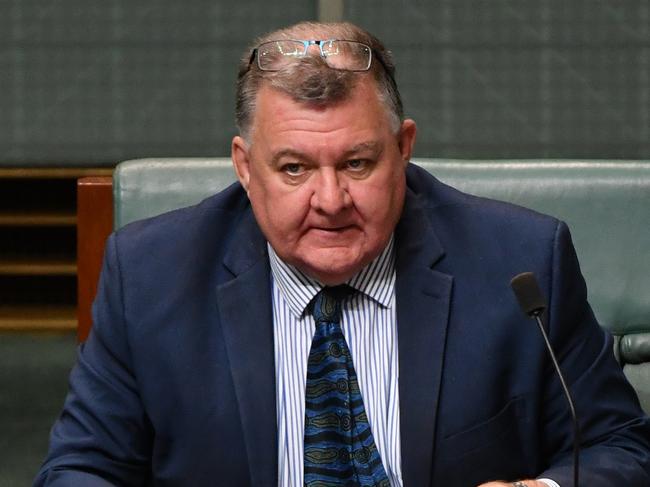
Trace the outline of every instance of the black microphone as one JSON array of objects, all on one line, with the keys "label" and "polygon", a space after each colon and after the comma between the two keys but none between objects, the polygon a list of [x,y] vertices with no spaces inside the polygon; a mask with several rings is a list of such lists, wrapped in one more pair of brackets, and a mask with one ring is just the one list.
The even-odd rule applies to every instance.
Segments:
[{"label": "black microphone", "polygon": [[565,380],[558,363],[542,321],[542,317],[543,313],[546,308],[546,302],[533,272],[526,272],[517,275],[512,279],[510,284],[515,295],[523,312],[530,317],[536,320],[543,337],[544,341],[565,394],[569,407],[573,423],[574,437],[573,452],[574,480],[573,487],[578,487],[579,471],[579,458],[580,436],[579,426],[573,400]]}]

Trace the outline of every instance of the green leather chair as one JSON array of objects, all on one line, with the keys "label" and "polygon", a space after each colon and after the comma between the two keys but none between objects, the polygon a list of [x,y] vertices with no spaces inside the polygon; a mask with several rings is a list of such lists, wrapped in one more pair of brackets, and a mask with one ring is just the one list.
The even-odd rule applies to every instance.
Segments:
[{"label": "green leather chair", "polygon": [[[589,290],[589,299],[601,324],[615,335],[615,352],[629,379],[636,389],[646,412],[650,412],[650,161],[593,161],[559,160],[483,161],[420,159],[414,161],[443,181],[467,192],[520,204],[557,217],[567,222],[570,228]],[[237,180],[229,158],[212,159],[148,159],[127,161],[119,164],[114,174],[114,216],[116,229],[134,220],[151,216],[179,207],[193,204]]]}]

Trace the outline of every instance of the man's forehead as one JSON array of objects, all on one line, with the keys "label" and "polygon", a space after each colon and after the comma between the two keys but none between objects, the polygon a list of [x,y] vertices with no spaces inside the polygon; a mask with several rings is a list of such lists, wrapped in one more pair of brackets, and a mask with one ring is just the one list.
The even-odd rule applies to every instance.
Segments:
[{"label": "man's forehead", "polygon": [[[251,145],[261,141],[260,137],[268,144],[274,145],[271,134],[295,128],[299,131],[309,132],[311,130],[326,132],[338,127],[340,136],[347,139],[348,132],[375,132],[373,137],[364,135],[359,141],[382,137],[388,133],[395,136],[399,130],[399,124],[395,124],[373,77],[363,73],[346,96],[340,99],[321,103],[295,99],[283,89],[279,89],[267,82],[263,83],[257,91],[249,129],[245,136],[246,141]],[[376,135],[379,131],[383,135]]]}]

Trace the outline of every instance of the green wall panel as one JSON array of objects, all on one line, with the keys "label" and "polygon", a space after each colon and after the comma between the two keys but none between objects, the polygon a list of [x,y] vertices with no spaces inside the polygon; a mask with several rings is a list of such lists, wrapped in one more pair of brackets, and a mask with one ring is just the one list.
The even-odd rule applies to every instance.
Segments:
[{"label": "green wall panel", "polygon": [[[364,26],[383,39],[395,53],[406,112],[420,124],[416,156],[478,158],[545,157],[564,158],[650,158],[650,3],[646,0],[346,0],[343,17]],[[122,159],[150,156],[218,156],[228,154],[233,129],[234,89],[237,58],[254,36],[280,26],[317,16],[319,2],[206,1],[58,0],[4,0],[0,2],[0,165],[110,165]]]}]

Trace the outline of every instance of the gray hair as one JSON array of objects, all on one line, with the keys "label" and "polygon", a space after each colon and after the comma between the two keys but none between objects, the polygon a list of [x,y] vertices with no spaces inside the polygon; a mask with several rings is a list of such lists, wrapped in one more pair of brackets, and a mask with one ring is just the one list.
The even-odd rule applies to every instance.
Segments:
[{"label": "gray hair", "polygon": [[257,39],[240,61],[237,84],[236,105],[236,122],[241,135],[248,139],[255,109],[257,93],[263,81],[275,88],[289,95],[296,101],[317,106],[332,104],[347,98],[361,76],[369,74],[334,69],[330,68],[320,56],[306,56],[278,71],[261,71],[252,60],[252,49],[264,42],[282,39],[325,39],[336,38],[356,41],[366,44],[372,49],[375,60],[372,64],[369,71],[375,79],[379,98],[386,106],[391,124],[396,133],[404,117],[402,102],[395,80],[395,67],[391,54],[378,39],[368,32],[351,23],[334,23],[302,22],[292,26],[269,33]]}]

